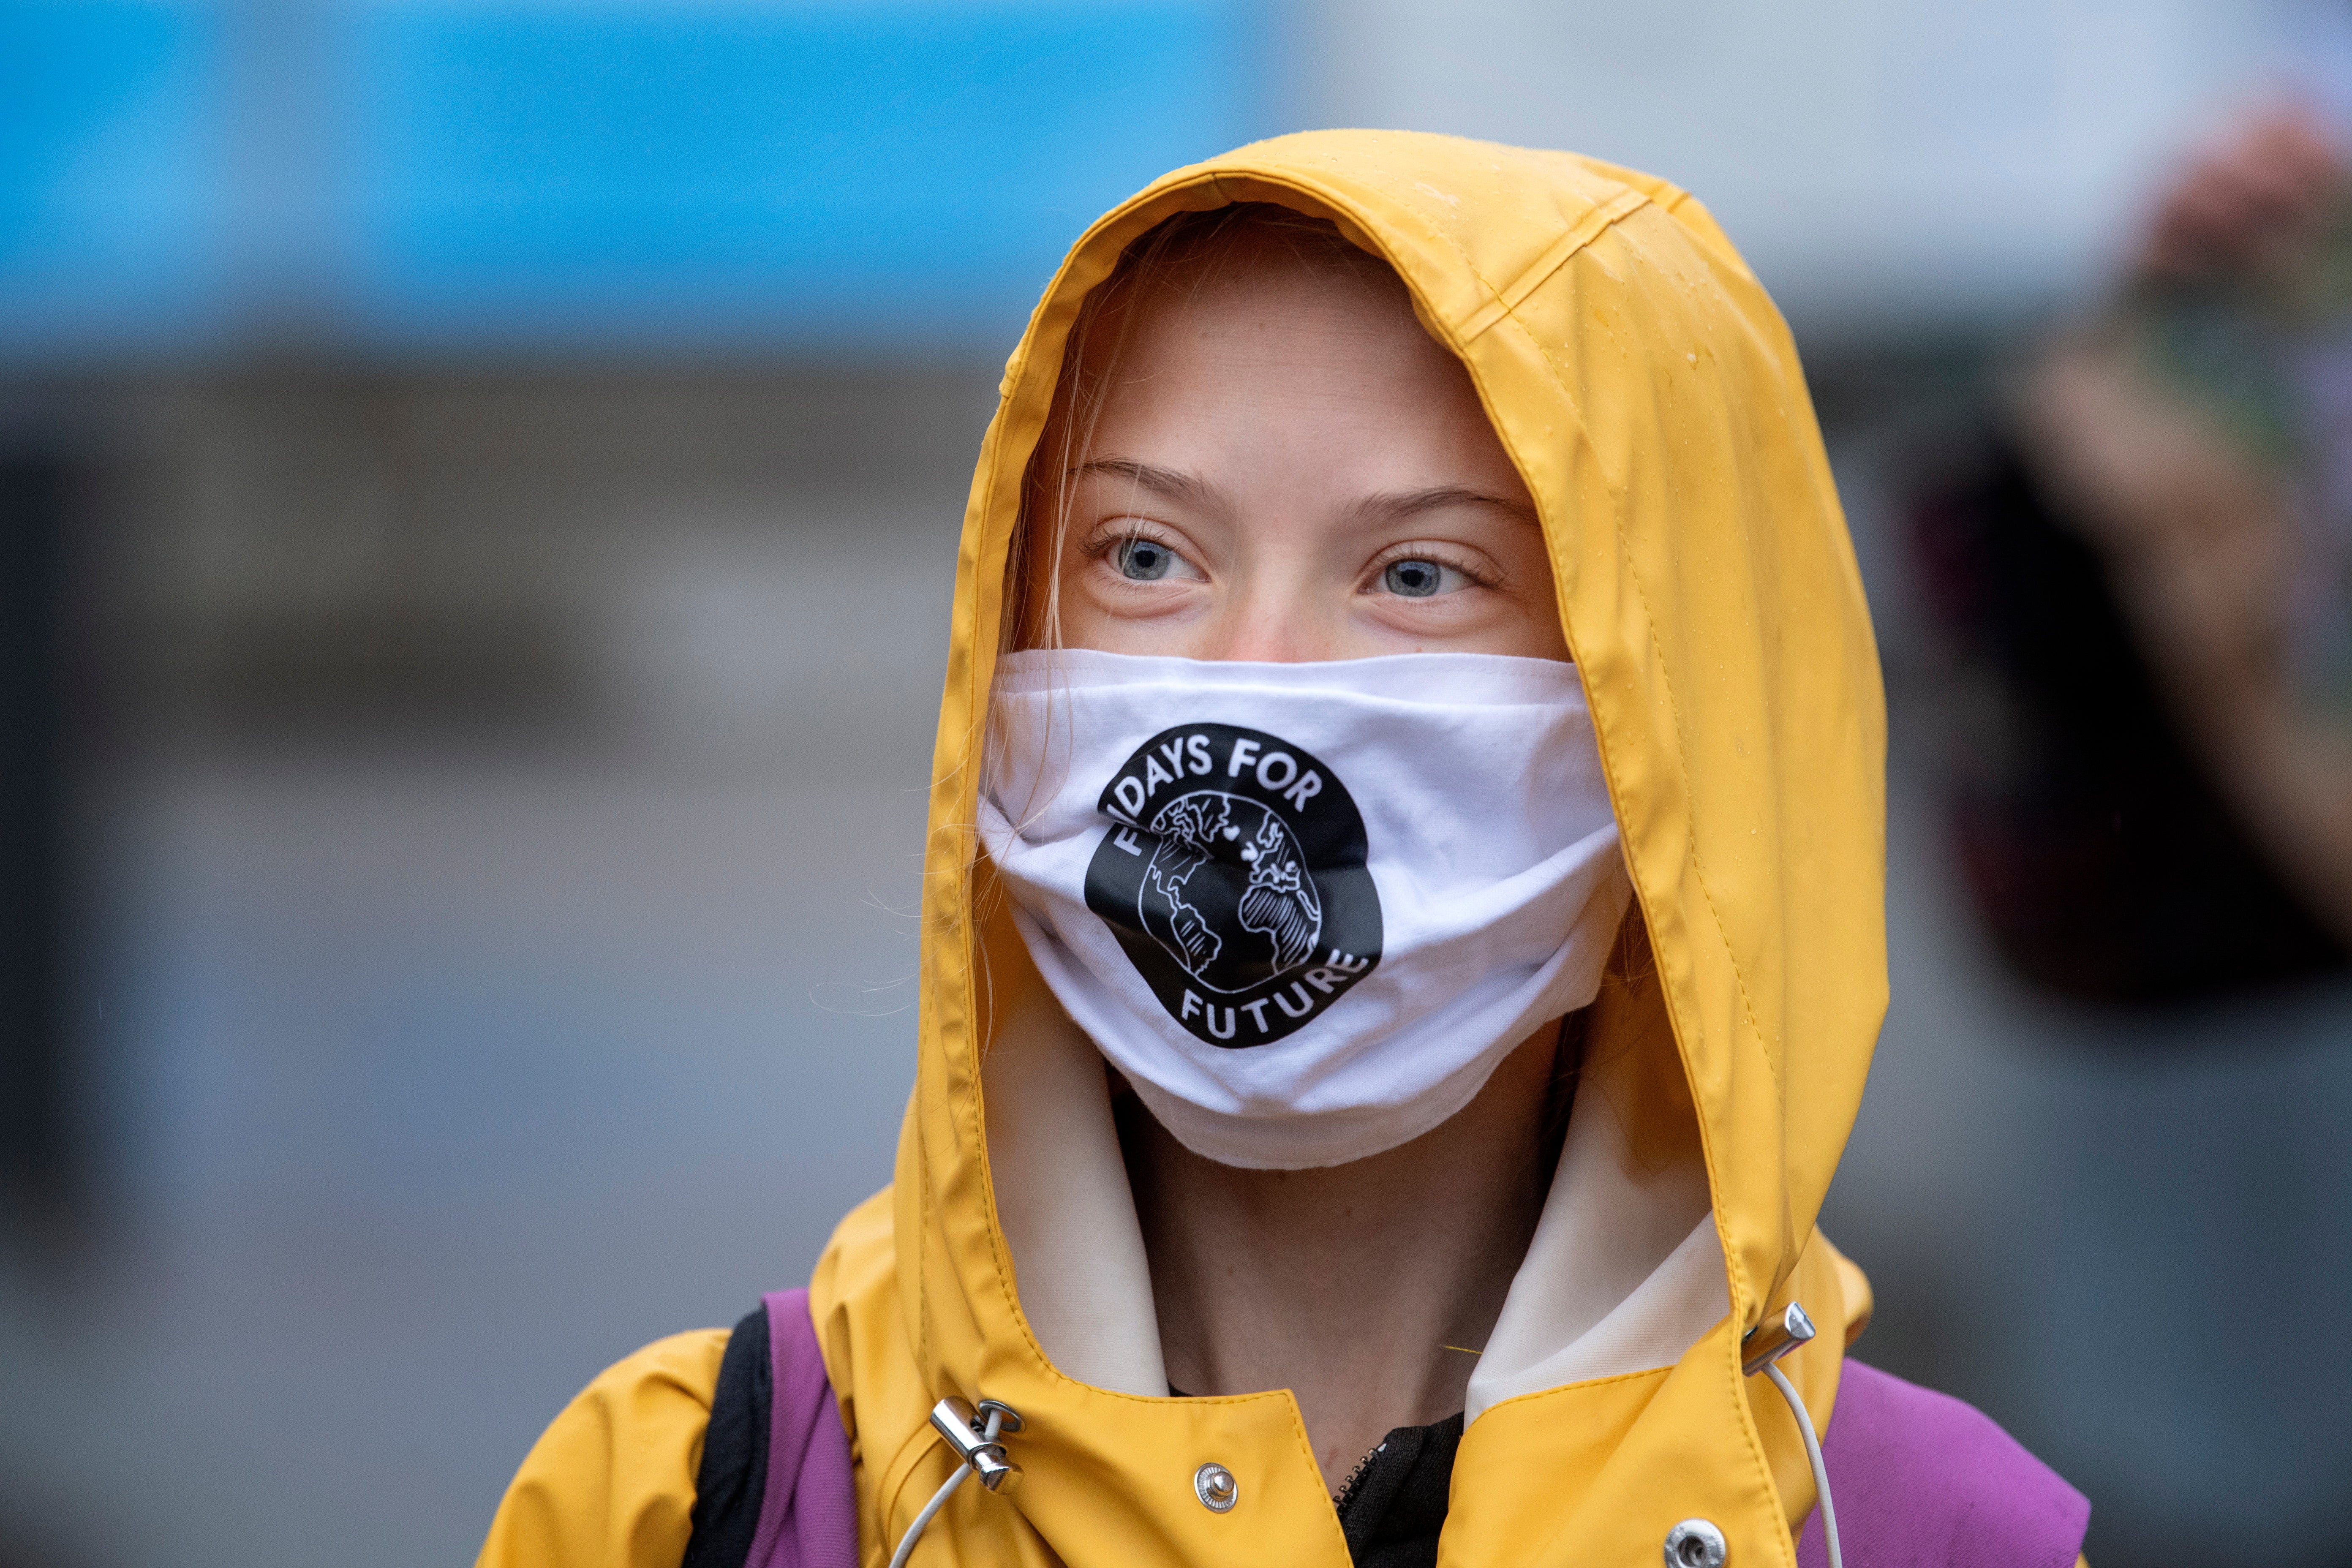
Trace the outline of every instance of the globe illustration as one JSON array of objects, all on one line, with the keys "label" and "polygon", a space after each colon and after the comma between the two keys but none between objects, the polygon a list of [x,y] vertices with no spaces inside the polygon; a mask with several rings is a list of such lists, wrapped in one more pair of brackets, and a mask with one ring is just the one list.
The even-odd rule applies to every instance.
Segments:
[{"label": "globe illustration", "polygon": [[1253,798],[1202,789],[1170,800],[1145,826],[1159,840],[1142,879],[1137,904],[1144,927],[1191,976],[1210,991],[1230,995],[1298,967],[1314,955],[1322,925],[1321,900],[1297,838],[1282,818]]}]

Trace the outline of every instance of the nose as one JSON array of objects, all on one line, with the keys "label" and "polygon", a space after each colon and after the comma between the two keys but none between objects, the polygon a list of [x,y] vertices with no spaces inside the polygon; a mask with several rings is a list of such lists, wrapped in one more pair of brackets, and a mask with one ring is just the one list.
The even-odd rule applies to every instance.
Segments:
[{"label": "nose", "polygon": [[1285,663],[1315,661],[1344,657],[1336,650],[1335,628],[1329,625],[1328,611],[1315,601],[1306,584],[1275,580],[1249,584],[1246,591],[1230,597],[1211,627],[1203,648],[1196,657],[1211,660]]},{"label": "nose", "polygon": [[1301,636],[1295,623],[1258,620],[1225,628],[1199,657],[1211,660],[1284,663],[1314,661],[1328,656],[1318,650],[1310,639]]}]

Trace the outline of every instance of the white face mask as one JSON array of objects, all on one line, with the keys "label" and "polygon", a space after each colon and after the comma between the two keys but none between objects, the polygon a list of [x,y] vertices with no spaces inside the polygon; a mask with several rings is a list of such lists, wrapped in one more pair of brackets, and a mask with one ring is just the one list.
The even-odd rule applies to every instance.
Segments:
[{"label": "white face mask", "polygon": [[1436,1126],[1475,1097],[1500,1058],[1543,1022],[1591,1002],[1631,894],[1589,717],[1573,667],[1554,661],[1470,654],[1409,655],[1325,663],[1238,663],[1050,649],[1000,660],[978,831],[1011,896],[1017,927],[1055,996],[1176,1137],[1195,1152],[1234,1166],[1291,1169],[1342,1163],[1392,1148]]}]

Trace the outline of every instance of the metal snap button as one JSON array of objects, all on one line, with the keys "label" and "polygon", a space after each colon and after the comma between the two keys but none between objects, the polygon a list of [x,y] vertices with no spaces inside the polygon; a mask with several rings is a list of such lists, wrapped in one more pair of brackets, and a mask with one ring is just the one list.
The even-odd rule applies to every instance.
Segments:
[{"label": "metal snap button", "polygon": [[1214,1512],[1223,1513],[1232,1510],[1238,1500],[1238,1484],[1232,1473],[1223,1466],[1212,1462],[1202,1465],[1195,1473],[1194,1485],[1197,1497],[1203,1506]]},{"label": "metal snap button", "polygon": [[1666,1568],[1722,1568],[1727,1555],[1727,1545],[1721,1531],[1707,1520],[1696,1518],[1679,1521],[1668,1532],[1664,1544],[1664,1559]]}]

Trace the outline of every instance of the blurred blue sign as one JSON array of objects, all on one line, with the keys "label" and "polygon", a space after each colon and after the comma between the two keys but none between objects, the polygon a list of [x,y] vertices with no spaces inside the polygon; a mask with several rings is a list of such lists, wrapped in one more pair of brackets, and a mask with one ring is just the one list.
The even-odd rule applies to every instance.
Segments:
[{"label": "blurred blue sign", "polygon": [[439,349],[625,347],[712,349],[1004,338],[1016,325],[1068,241],[1101,209],[1159,173],[1263,132],[1265,24],[1249,0],[1111,3],[748,4],[741,0],[12,0],[0,9],[0,353],[14,358],[278,344]]},{"label": "blurred blue sign", "polygon": [[152,4],[56,4],[17,0],[0,8],[0,346],[188,335],[206,331],[223,303],[222,233],[226,198],[224,29],[218,16],[187,7]]}]

